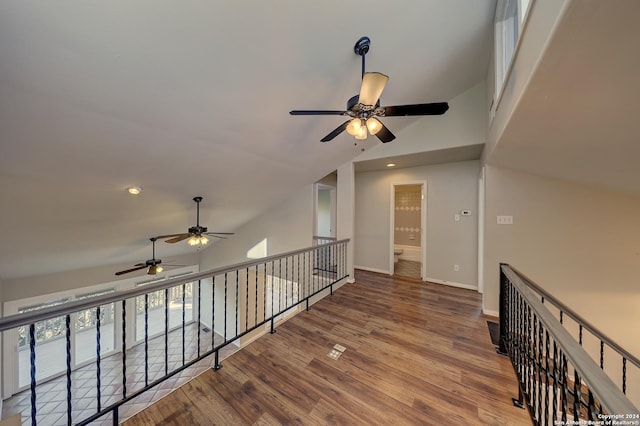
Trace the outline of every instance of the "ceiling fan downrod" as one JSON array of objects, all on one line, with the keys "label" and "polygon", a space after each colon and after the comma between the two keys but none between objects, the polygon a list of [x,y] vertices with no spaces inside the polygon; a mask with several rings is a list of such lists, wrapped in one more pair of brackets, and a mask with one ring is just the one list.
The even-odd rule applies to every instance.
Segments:
[{"label": "ceiling fan downrod", "polygon": [[370,40],[367,36],[363,36],[355,43],[354,50],[356,54],[362,56],[362,69],[361,78],[363,78],[365,73],[365,58],[366,54],[369,50],[370,46]]}]

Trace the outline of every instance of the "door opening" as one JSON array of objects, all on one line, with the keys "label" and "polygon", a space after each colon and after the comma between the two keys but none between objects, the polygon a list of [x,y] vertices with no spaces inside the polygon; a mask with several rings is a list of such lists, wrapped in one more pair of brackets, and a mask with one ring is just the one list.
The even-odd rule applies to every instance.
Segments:
[{"label": "door opening", "polygon": [[426,202],[425,195],[426,181],[412,182],[392,184],[391,194],[390,261],[390,272],[395,275],[425,280],[426,276],[426,237],[425,233],[426,215]]}]

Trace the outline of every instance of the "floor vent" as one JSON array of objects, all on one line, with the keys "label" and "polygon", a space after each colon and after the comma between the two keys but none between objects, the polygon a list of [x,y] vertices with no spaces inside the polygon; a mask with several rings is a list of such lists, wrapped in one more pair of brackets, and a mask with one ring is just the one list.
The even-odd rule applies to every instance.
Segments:
[{"label": "floor vent", "polygon": [[337,360],[343,353],[346,349],[347,348],[339,344],[335,344],[331,350],[328,354],[328,357],[333,358],[331,359]]},{"label": "floor vent", "polygon": [[210,330],[209,328],[205,326],[206,327],[202,327],[202,331],[206,333],[210,331]]}]

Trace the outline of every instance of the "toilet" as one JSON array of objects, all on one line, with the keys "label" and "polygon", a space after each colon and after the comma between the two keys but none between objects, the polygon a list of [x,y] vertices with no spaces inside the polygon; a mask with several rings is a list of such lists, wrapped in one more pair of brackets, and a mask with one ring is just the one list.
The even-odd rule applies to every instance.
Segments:
[{"label": "toilet", "polygon": [[403,253],[403,249],[401,248],[394,248],[394,263],[398,263],[399,259],[399,256]]}]

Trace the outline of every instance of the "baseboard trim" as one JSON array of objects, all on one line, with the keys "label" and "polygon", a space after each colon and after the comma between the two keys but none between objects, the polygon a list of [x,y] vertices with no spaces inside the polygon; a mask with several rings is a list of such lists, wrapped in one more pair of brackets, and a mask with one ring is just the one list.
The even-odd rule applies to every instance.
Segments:
[{"label": "baseboard trim", "polygon": [[488,316],[492,316],[498,318],[499,318],[499,313],[498,311],[482,309],[483,314]]},{"label": "baseboard trim", "polygon": [[477,291],[478,290],[477,286],[473,286],[471,285],[442,280],[427,277],[425,281],[431,282],[439,284],[446,285],[454,287],[466,289],[473,290]]},{"label": "baseboard trim", "polygon": [[370,272],[378,273],[383,274],[390,275],[390,273],[388,270],[384,270],[362,266],[354,266],[355,269],[358,269]]}]

